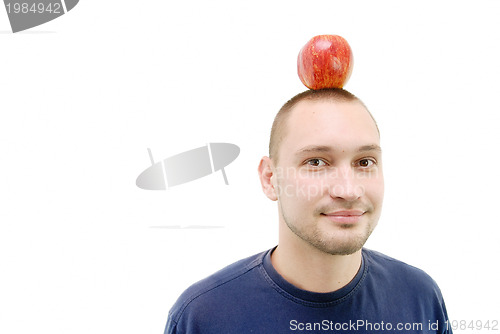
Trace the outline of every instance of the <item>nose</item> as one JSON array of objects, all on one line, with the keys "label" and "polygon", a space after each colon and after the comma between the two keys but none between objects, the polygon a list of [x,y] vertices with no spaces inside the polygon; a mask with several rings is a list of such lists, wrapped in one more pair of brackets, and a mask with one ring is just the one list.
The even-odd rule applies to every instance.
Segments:
[{"label": "nose", "polygon": [[333,171],[329,177],[329,193],[332,198],[341,199],[348,201],[353,201],[359,199],[364,193],[364,188],[357,178],[356,175],[351,166],[346,166],[337,168]]}]

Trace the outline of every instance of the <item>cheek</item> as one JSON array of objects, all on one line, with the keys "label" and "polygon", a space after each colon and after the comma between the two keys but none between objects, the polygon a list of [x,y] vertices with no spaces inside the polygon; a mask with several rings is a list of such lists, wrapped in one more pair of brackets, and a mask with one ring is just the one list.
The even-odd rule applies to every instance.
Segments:
[{"label": "cheek", "polygon": [[296,197],[300,198],[300,200],[306,203],[315,201],[319,198],[324,196],[328,191],[329,186],[328,181],[324,176],[316,175],[300,175],[294,179],[296,193]]},{"label": "cheek", "polygon": [[291,201],[296,201],[298,205],[303,205],[308,203],[306,202],[311,202],[319,196],[322,196],[325,190],[325,180],[318,177],[305,176],[299,174],[295,175],[289,175],[278,180],[277,182],[281,199]]},{"label": "cheek", "polygon": [[372,202],[377,203],[381,203],[383,199],[384,195],[384,180],[382,174],[380,174],[375,177],[371,177],[364,180],[363,185],[365,192],[366,197],[370,198]]}]

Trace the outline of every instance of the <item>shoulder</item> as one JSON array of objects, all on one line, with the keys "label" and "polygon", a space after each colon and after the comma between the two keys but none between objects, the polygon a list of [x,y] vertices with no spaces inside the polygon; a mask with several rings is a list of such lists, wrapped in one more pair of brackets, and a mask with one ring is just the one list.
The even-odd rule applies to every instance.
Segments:
[{"label": "shoulder", "polygon": [[[265,251],[238,261],[197,282],[192,285],[182,293],[170,311],[169,318],[169,322],[177,323],[187,309],[200,308],[206,307],[215,301],[227,298],[231,298],[231,294],[232,290],[243,287],[242,281],[247,280],[252,280],[252,272],[261,265],[264,257],[268,251]],[[239,282],[233,285],[234,280]]]},{"label": "shoulder", "polygon": [[437,284],[432,277],[428,275],[425,271],[416,267],[376,251],[363,248],[363,253],[367,264],[369,273],[377,278],[399,286],[403,285],[409,288],[414,288],[422,291],[426,290],[431,291],[438,295],[441,299],[441,293]]}]

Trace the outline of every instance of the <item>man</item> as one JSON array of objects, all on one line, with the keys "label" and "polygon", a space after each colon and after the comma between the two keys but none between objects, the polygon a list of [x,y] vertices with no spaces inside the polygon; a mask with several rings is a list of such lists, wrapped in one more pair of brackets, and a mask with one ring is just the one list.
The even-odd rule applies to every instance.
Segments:
[{"label": "man", "polygon": [[448,333],[446,308],[438,286],[429,276],[422,271],[374,251],[362,247],[377,224],[381,211],[384,189],[379,131],[374,119],[359,99],[342,88],[302,92],[286,103],[276,116],[271,133],[269,156],[262,158],[258,170],[263,190],[267,197],[277,202],[279,214],[279,242],[277,247],[240,261],[195,284],[183,293],[170,312],[165,332],[169,334],[193,333],[285,333],[298,332],[364,333],[383,332],[406,333]]}]

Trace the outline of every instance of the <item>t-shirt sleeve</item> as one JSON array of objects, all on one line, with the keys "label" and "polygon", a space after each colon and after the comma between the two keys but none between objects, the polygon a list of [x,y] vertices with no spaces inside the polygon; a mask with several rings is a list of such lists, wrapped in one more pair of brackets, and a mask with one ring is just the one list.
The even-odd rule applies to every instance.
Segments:
[{"label": "t-shirt sleeve", "polygon": [[178,332],[177,329],[176,323],[172,320],[172,316],[170,312],[169,314],[164,332],[164,334],[181,334],[181,332]]}]

